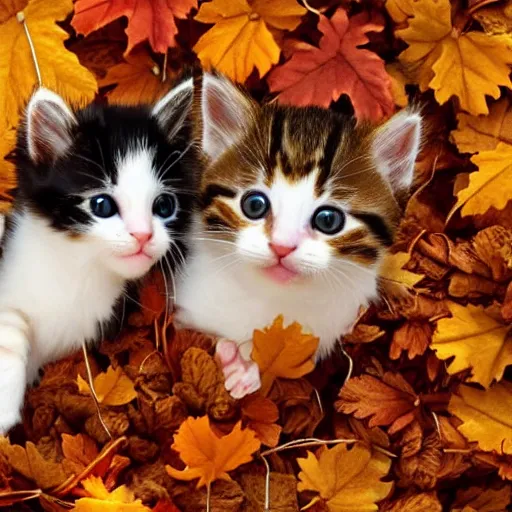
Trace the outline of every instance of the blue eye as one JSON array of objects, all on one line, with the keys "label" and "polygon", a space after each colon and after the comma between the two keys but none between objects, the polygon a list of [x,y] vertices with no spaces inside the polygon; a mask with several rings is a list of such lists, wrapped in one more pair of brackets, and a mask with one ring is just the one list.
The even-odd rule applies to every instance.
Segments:
[{"label": "blue eye", "polygon": [[256,220],[265,217],[268,212],[270,208],[270,202],[267,196],[261,192],[253,191],[249,192],[242,197],[241,204],[241,208],[245,216],[252,220]]},{"label": "blue eye", "polygon": [[345,217],[344,213],[336,208],[327,206],[325,207],[321,207],[317,209],[312,218],[312,227],[321,232],[328,235],[333,235],[341,231],[345,223]]},{"label": "blue eye", "polygon": [[161,218],[165,220],[171,219],[175,215],[177,208],[177,201],[174,195],[168,194],[160,194],[155,200],[153,204],[153,213]]},{"label": "blue eye", "polygon": [[117,205],[115,201],[110,195],[106,194],[101,194],[96,196],[95,196],[90,199],[90,207],[93,214],[98,217],[103,218],[108,218],[113,216],[118,213],[118,209]]}]

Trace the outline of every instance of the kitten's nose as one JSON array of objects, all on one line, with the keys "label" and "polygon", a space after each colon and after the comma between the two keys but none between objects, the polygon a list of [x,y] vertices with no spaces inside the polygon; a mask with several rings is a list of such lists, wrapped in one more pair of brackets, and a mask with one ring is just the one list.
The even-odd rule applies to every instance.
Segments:
[{"label": "kitten's nose", "polygon": [[151,232],[134,232],[130,233],[141,245],[142,246],[146,244],[152,237],[153,233]]},{"label": "kitten's nose", "polygon": [[292,252],[298,247],[296,246],[287,246],[283,245],[275,244],[269,242],[269,245],[271,249],[278,257],[283,258],[290,254]]}]

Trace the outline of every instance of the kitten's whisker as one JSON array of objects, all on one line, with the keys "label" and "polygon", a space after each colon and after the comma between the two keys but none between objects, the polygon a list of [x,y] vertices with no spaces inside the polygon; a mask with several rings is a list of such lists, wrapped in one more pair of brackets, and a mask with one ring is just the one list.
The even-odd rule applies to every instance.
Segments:
[{"label": "kitten's whisker", "polygon": [[159,265],[162,273],[162,277],[164,281],[165,293],[165,320],[167,320],[169,316],[169,293],[168,288],[167,281],[164,270],[162,260],[159,260]]},{"label": "kitten's whisker", "polygon": [[364,154],[362,155],[360,155],[352,159],[347,162],[345,162],[343,166],[338,170],[336,170],[336,173],[341,173],[346,167],[355,162],[359,160],[364,158],[368,158],[368,155]]},{"label": "kitten's whisker", "polygon": [[[166,169],[161,171],[157,171],[156,175],[158,180],[160,180],[161,176],[166,173],[178,162],[182,159],[194,144],[194,142],[191,142],[185,149]],[[165,160],[161,167],[166,163],[167,159]]]},{"label": "kitten's whisker", "polygon": [[97,162],[96,162],[93,160],[80,154],[73,155],[95,166],[103,172],[101,173],[105,176],[107,175],[106,170]]},{"label": "kitten's whisker", "polygon": [[96,136],[95,139],[97,143],[101,158],[102,159],[103,169],[106,175],[106,165],[103,152],[99,139]]}]

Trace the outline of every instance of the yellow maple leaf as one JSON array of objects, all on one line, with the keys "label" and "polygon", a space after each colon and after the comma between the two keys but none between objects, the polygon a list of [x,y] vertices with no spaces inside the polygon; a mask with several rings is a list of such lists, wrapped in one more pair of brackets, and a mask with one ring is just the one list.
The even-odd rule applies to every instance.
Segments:
[{"label": "yellow maple leaf", "polygon": [[437,329],[433,336],[432,347],[436,352],[438,358],[444,360],[454,357],[447,369],[451,375],[467,369],[472,369],[472,376],[469,381],[478,383],[485,387],[489,386],[494,379],[500,380],[507,365],[512,364],[512,341],[508,336],[508,326],[498,322],[481,307],[474,306],[470,304],[466,307],[455,303],[447,303],[453,317],[441,319],[437,323]]},{"label": "yellow maple leaf", "polygon": [[9,202],[13,199],[10,192],[16,185],[16,178],[14,166],[11,162],[5,160],[5,157],[14,149],[16,137],[15,130],[3,128],[0,123],[0,212],[5,212],[8,208]]},{"label": "yellow maple leaf", "polygon": [[[296,459],[302,471],[299,474],[298,491],[315,491],[319,493],[319,497],[326,501],[328,509],[332,512],[347,511],[357,512],[378,510],[377,502],[386,498],[393,486],[392,482],[385,483],[380,480],[388,474],[392,461],[386,456],[378,452],[372,452],[367,446],[356,444],[350,449],[344,444],[340,444],[330,449],[322,449],[318,458],[308,451],[307,458]],[[314,502],[319,501],[319,498],[314,498],[310,505]]]},{"label": "yellow maple leaf", "polygon": [[[94,378],[94,388],[99,402],[105,405],[114,406],[127,404],[137,396],[133,383],[120,367],[114,369],[110,366],[105,373],[101,373]],[[91,390],[88,383],[79,375],[77,381],[79,392],[85,394],[91,394]]]},{"label": "yellow maple leaf", "polygon": [[407,79],[399,63],[395,62],[386,65],[386,71],[391,79],[391,91],[395,104],[401,107],[407,106],[408,102],[408,97],[406,93],[405,86],[407,82]]},{"label": "yellow maple leaf", "polygon": [[200,22],[215,24],[199,40],[194,48],[204,68],[214,68],[239,82],[244,82],[256,66],[260,76],[266,75],[272,65],[278,62],[281,51],[268,26],[280,30],[294,30],[307,10],[295,0],[215,0],[203,3],[195,19]]},{"label": "yellow maple leaf", "polygon": [[469,175],[469,185],[456,193],[458,200],[447,217],[448,221],[460,207],[462,216],[484,214],[491,206],[499,210],[503,209],[512,197],[512,145],[499,142],[495,150],[483,151],[472,157],[471,161],[478,166],[479,170]]},{"label": "yellow maple leaf", "polygon": [[295,322],[284,328],[283,324],[284,320],[282,314],[276,318],[271,326],[264,329],[254,331],[252,358],[259,366],[261,375],[261,392],[267,395],[274,381],[278,377],[293,379],[299,378],[313,370],[315,365],[313,358],[319,343],[319,339],[311,334],[303,334],[301,325]]},{"label": "yellow maple leaf", "polygon": [[[412,8],[412,17],[408,19],[408,28],[395,31],[397,35],[410,46],[400,54],[399,59],[404,66],[414,72],[421,91],[425,91],[429,88],[433,89],[437,101],[442,105],[454,95],[458,98],[463,109],[475,115],[488,113],[486,94],[496,99],[501,95],[499,86],[512,87],[509,64],[512,63],[512,37],[508,35],[490,35],[480,32],[472,31],[462,33],[452,26],[451,15],[451,5],[449,0],[424,0],[411,3],[406,0],[406,9]],[[398,6],[402,2],[394,2]]]},{"label": "yellow maple leaf", "polygon": [[91,497],[79,498],[75,503],[74,511],[79,512],[150,512],[149,508],[143,505],[140,499],[135,500],[133,492],[124,485],[120,486],[111,492],[107,490],[101,478],[94,476],[90,476],[82,482],[84,488]]},{"label": "yellow maple leaf", "polygon": [[181,480],[191,480],[199,478],[197,487],[205,486],[218,479],[230,480],[228,472],[252,460],[252,454],[260,448],[261,444],[252,430],[248,428],[242,430],[240,421],[236,424],[231,433],[220,438],[211,430],[208,415],[200,418],[189,417],[182,423],[175,437],[172,448],[178,452],[183,462],[188,466],[182,471],[166,465],[166,470],[171,477]]},{"label": "yellow maple leaf", "polygon": [[17,124],[19,110],[25,106],[37,83],[37,77],[28,41],[23,26],[19,19],[24,18],[33,41],[44,86],[57,92],[73,104],[84,104],[94,98],[97,86],[94,76],[85,67],[81,66],[76,55],[66,49],[63,43],[68,37],[67,33],[54,22],[64,20],[73,8],[73,0],[55,0],[51,2],[44,0],[14,0],[10,2],[0,3],[0,122],[12,127]]},{"label": "yellow maple leaf", "polygon": [[464,422],[457,429],[471,442],[477,442],[480,449],[484,451],[495,451],[499,453],[512,454],[512,417],[511,413],[512,407],[512,383],[504,381],[494,385],[491,389],[484,391],[464,385],[459,388],[458,395],[452,395],[448,408],[449,411]]},{"label": "yellow maple leaf", "polygon": [[413,287],[425,277],[423,275],[414,273],[407,270],[403,269],[404,265],[410,260],[410,254],[405,252],[398,252],[393,254],[388,254],[385,258],[380,269],[379,276],[385,280],[391,282],[404,285],[409,288]]}]

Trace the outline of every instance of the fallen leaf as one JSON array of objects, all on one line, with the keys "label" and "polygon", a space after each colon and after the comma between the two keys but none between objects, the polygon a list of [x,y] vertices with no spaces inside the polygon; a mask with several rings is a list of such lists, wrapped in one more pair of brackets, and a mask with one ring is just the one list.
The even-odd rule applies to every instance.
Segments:
[{"label": "fallen leaf", "polygon": [[272,65],[278,62],[281,51],[272,33],[269,28],[281,30],[294,30],[307,10],[295,0],[214,0],[202,4],[195,20],[203,23],[214,24],[199,40],[194,47],[202,66],[207,69],[214,68],[238,82],[244,82],[256,66],[261,78],[269,71]]},{"label": "fallen leaf", "polygon": [[443,512],[442,506],[435,492],[423,492],[425,493],[414,494],[400,498],[390,503],[386,503],[380,508],[381,512]]},{"label": "fallen leaf", "polygon": [[495,380],[500,380],[507,365],[512,364],[512,341],[508,337],[508,326],[501,323],[487,313],[483,307],[469,304],[465,307],[451,301],[448,305],[452,314],[451,318],[440,319],[437,323],[437,328],[433,336],[432,347],[439,359],[444,360],[454,357],[453,361],[446,368],[451,375],[472,368],[471,382],[476,382],[487,388]]},{"label": "fallen leaf", "polygon": [[389,353],[391,359],[398,359],[401,355],[402,351],[406,351],[409,361],[418,356],[423,355],[429,345],[433,332],[433,328],[431,324],[427,322],[407,321],[400,327],[394,331]]},{"label": "fallen leaf", "polygon": [[[294,475],[270,472],[269,478],[270,486],[269,498],[273,510],[277,512],[294,512],[299,510],[297,500],[297,481]],[[246,503],[244,508],[244,512],[259,512],[265,509],[266,485],[265,475],[251,474],[244,473],[241,477],[240,482],[241,486],[245,493]]]},{"label": "fallen leaf", "polygon": [[[9,204],[12,200],[12,192],[16,185],[16,177],[13,163],[4,158],[11,153],[15,146],[16,134],[15,130],[6,128],[0,124],[0,212],[5,212]],[[7,202],[7,204],[2,204],[3,202]]]},{"label": "fallen leaf", "polygon": [[433,89],[436,100],[441,104],[446,103],[453,95],[458,98],[461,108],[475,115],[488,113],[486,99],[487,95],[495,99],[501,95],[499,86],[512,87],[509,75],[509,66],[512,62],[512,51],[508,36],[492,36],[476,31],[462,31],[452,25],[450,0],[425,0],[413,2],[406,0],[406,4],[412,7],[412,16],[408,20],[408,28],[397,30],[395,35],[403,40],[410,46],[400,54],[399,60],[409,72],[413,72],[421,91]]},{"label": "fallen leaf", "polygon": [[484,391],[465,385],[460,386],[458,393],[453,395],[448,406],[448,410],[464,422],[457,428],[469,441],[477,442],[480,449],[484,451],[495,451],[499,453],[512,454],[512,418],[510,414],[512,403],[512,384],[508,382],[502,382],[494,385],[491,389]]},{"label": "fallen leaf", "polygon": [[175,436],[172,448],[178,452],[182,460],[187,466],[185,470],[180,471],[170,466],[165,467],[170,476],[179,480],[191,480],[199,478],[197,487],[208,486],[214,481],[218,479],[230,480],[228,472],[252,460],[252,454],[260,448],[260,444],[251,428],[242,430],[240,422],[236,424],[231,433],[220,438],[216,436],[211,429],[208,417],[204,416],[200,418],[189,418],[183,422]]},{"label": "fallen leaf", "polygon": [[45,0],[15,0],[0,5],[0,85],[0,126],[3,130],[6,123],[9,128],[17,124],[20,110],[25,107],[38,82],[30,48],[23,24],[18,21],[17,16],[23,17],[30,28],[30,36],[37,50],[37,58],[44,86],[59,93],[71,103],[82,106],[92,100],[97,90],[97,85],[94,76],[85,67],[81,66],[76,56],[65,48],[63,42],[68,38],[68,34],[56,24],[57,20],[62,22],[73,9],[72,0],[56,0],[49,3]]},{"label": "fallen leaf", "polygon": [[407,82],[407,78],[405,75],[403,70],[398,62],[394,62],[389,64],[386,64],[385,68],[386,72],[389,76],[391,81],[391,92],[395,105],[402,107],[407,106],[409,100],[406,91],[405,87]]},{"label": "fallen leaf", "polygon": [[264,397],[259,393],[254,393],[246,397],[241,402],[241,410],[243,419],[246,421],[248,427],[254,431],[258,439],[265,445],[271,447],[277,446],[282,429],[282,427],[276,423],[279,419],[279,410],[275,403],[268,398]]},{"label": "fallen leaf", "polygon": [[284,320],[282,314],[276,318],[271,326],[264,329],[254,331],[252,358],[259,366],[261,375],[261,391],[263,395],[267,394],[276,378],[281,377],[291,379],[296,379],[312,371],[315,365],[313,358],[319,343],[319,339],[309,334],[303,334],[301,325],[295,322],[283,328]]},{"label": "fallen leaf", "polygon": [[370,427],[390,425],[389,433],[396,432],[410,423],[414,418],[414,410],[419,404],[419,399],[412,388],[399,373],[388,372],[383,375],[382,380],[370,375],[364,375],[352,378],[340,389],[339,400],[334,404],[337,410],[346,414],[352,414],[359,419],[370,418],[369,423]]},{"label": "fallen leaf", "polygon": [[345,9],[339,8],[330,19],[321,14],[318,29],[323,34],[318,47],[301,45],[293,54],[290,60],[272,72],[268,80],[271,92],[278,92],[278,102],[295,105],[316,105],[328,107],[331,101],[336,101],[343,94],[347,94],[351,99],[357,118],[376,121],[391,114],[395,108],[391,90],[391,80],[385,70],[384,63],[376,53],[360,47],[368,42],[367,32],[378,32],[383,30],[383,19],[378,16],[370,16],[366,11],[349,18]]},{"label": "fallen leaf", "polygon": [[410,261],[410,254],[405,252],[398,252],[394,254],[388,254],[385,258],[380,268],[379,276],[386,281],[403,285],[409,288],[413,287],[422,280],[424,276],[402,269]]},{"label": "fallen leaf", "polygon": [[374,325],[370,325],[358,323],[351,332],[343,336],[343,342],[356,344],[363,343],[370,343],[384,336],[385,332],[379,327]]},{"label": "fallen leaf", "polygon": [[158,53],[166,53],[168,48],[176,44],[175,37],[178,31],[176,25],[175,18],[185,19],[192,8],[197,8],[197,0],[174,0],[170,2],[163,0],[127,0],[119,3],[113,0],[77,0],[75,4],[75,13],[71,23],[74,29],[80,34],[87,35],[121,17],[125,16],[128,20],[126,31],[128,37],[127,54],[139,43],[148,40],[153,50]]},{"label": "fallen leaf", "polygon": [[478,256],[489,268],[494,281],[503,282],[509,281],[512,277],[512,232],[498,225],[496,225],[479,231],[475,236],[472,242],[475,252]]},{"label": "fallen leaf", "polygon": [[[110,406],[125,405],[137,397],[133,382],[125,375],[120,367],[114,369],[110,365],[105,373],[101,373],[95,377],[93,382],[95,391],[99,402],[105,405]],[[79,375],[77,381],[79,392],[83,394],[92,394],[88,383]]]},{"label": "fallen leaf", "polygon": [[385,483],[380,480],[388,474],[392,461],[386,456],[378,452],[373,452],[368,448],[362,445],[355,445],[350,449],[344,444],[339,444],[332,449],[320,449],[318,458],[308,451],[307,458],[298,458],[297,461],[302,471],[299,474],[298,491],[316,491],[322,499],[326,501],[330,512],[348,511],[378,511],[376,503],[384,499],[390,492],[393,486],[391,482]]},{"label": "fallen leaf", "polygon": [[498,489],[493,489],[477,487],[472,487],[468,489],[462,489],[457,491],[457,496],[455,502],[451,508],[451,512],[501,512],[507,509],[511,502],[511,489],[510,485],[505,485]]},{"label": "fallen leaf", "polygon": [[110,492],[106,488],[103,482],[99,477],[91,476],[82,482],[83,487],[90,497],[81,498],[76,501],[74,511],[79,512],[150,512],[149,508],[143,505],[140,499],[136,500],[132,491],[123,485]]},{"label": "fallen leaf", "polygon": [[140,309],[130,315],[129,324],[138,327],[154,326],[156,322],[165,313],[168,306],[165,281],[161,272],[156,271],[148,275],[144,280],[139,296]]},{"label": "fallen leaf", "polygon": [[74,436],[67,434],[62,434],[62,451],[65,458],[62,463],[63,467],[70,473],[80,474],[98,455],[99,453],[96,443],[88,436],[84,434],[78,434]]}]

